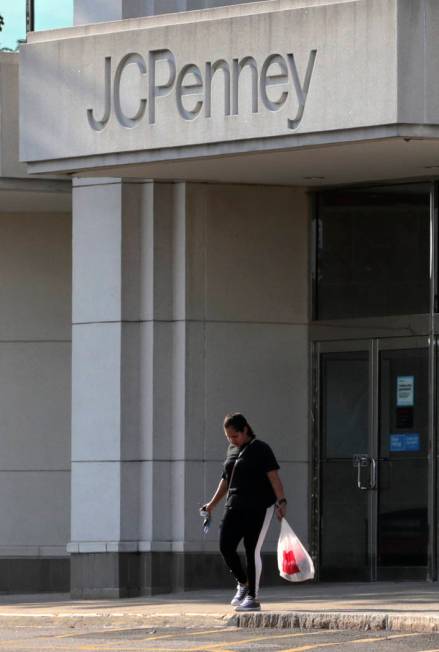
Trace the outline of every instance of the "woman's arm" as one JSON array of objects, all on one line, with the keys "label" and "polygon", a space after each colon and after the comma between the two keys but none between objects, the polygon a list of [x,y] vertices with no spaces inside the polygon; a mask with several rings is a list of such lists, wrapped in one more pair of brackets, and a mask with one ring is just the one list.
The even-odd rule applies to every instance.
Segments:
[{"label": "woman's arm", "polygon": [[283,485],[280,478],[277,470],[272,471],[266,472],[271,484],[277,500],[276,505],[276,514],[278,519],[280,520],[286,515],[287,507],[287,502],[284,494],[284,490]]},{"label": "woman's arm", "polygon": [[215,492],[213,496],[209,502],[201,508],[211,512],[215,507],[222,499],[226,494],[228,489],[226,481],[223,479],[221,479]]}]

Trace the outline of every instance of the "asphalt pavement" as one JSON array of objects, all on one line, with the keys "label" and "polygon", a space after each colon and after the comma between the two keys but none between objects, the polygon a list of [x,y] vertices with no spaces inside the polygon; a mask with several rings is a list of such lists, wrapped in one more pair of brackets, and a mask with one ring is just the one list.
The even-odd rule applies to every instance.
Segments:
[{"label": "asphalt pavement", "polygon": [[380,632],[361,632],[330,630],[311,631],[264,629],[242,629],[225,625],[218,625],[214,627],[164,627],[160,628],[146,627],[113,627],[111,623],[99,626],[88,623],[67,625],[62,622],[0,628],[0,651],[19,652],[96,652],[154,652],[268,652],[316,652],[332,648],[341,652],[437,652],[439,644],[439,634]]}]

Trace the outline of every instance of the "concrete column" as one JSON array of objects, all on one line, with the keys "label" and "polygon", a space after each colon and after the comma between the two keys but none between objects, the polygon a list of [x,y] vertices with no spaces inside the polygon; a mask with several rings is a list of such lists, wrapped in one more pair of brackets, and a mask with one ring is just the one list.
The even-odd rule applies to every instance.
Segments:
[{"label": "concrete column", "polygon": [[[308,353],[307,344],[307,244],[309,212],[305,192],[288,188],[149,182],[140,180],[94,179],[75,182],[73,194],[73,327],[72,468],[72,593],[76,596],[116,597],[230,582],[218,554],[217,531],[219,512],[207,537],[202,535],[196,506],[211,495],[219,479],[226,444],[220,424],[227,411],[241,410],[249,417],[258,435],[272,444],[281,464],[287,495],[295,500],[295,524],[302,538],[307,534],[308,429],[307,420]],[[273,550],[278,532],[274,526],[265,548]]]},{"label": "concrete column", "polygon": [[116,597],[150,591],[153,585],[165,589],[170,576],[151,563],[151,551],[166,553],[162,560],[166,569],[172,540],[178,533],[184,493],[180,485],[180,474],[173,469],[183,459],[184,429],[184,330],[185,291],[184,185],[160,184],[112,179],[76,180],[73,192],[73,335],[72,410],[72,537],[69,549],[72,554],[72,593],[77,596],[99,596]]}]

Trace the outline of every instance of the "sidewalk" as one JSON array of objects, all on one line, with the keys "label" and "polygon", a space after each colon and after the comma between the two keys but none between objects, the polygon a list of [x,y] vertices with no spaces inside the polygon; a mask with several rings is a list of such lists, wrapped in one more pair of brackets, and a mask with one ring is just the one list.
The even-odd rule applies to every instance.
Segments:
[{"label": "sidewalk", "polygon": [[76,625],[83,623],[101,625],[128,626],[216,626],[228,624],[243,627],[300,627],[304,628],[369,629],[432,632],[439,631],[439,584],[407,582],[401,583],[347,584],[316,584],[298,585],[290,584],[280,587],[264,589],[261,596],[262,612],[236,614],[229,603],[233,591],[199,591],[120,600],[70,600],[68,595],[0,596],[0,626],[8,621],[44,622],[65,620]]}]

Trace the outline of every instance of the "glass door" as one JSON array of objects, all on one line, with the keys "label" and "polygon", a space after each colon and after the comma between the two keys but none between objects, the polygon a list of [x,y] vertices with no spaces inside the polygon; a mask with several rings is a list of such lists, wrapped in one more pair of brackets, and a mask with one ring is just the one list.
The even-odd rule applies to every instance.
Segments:
[{"label": "glass door", "polygon": [[325,343],[319,346],[320,376],[320,406],[319,417],[321,434],[320,441],[320,551],[319,576],[321,580],[353,580],[366,581],[370,579],[370,556],[372,552],[371,539],[371,494],[370,487],[373,482],[371,460],[371,380],[370,347],[369,342],[341,343]]},{"label": "glass door", "polygon": [[379,359],[380,370],[379,381],[379,451],[378,477],[377,579],[423,579],[427,578],[429,534],[428,494],[429,490],[429,351],[427,341],[420,340],[416,349],[410,339],[396,342],[380,342]]},{"label": "glass door", "polygon": [[429,339],[422,337],[321,343],[317,344],[319,405],[318,418],[319,442],[319,516],[319,577],[323,580],[359,580],[426,579],[428,575],[431,513],[429,509],[429,489],[432,470],[429,417]]}]

